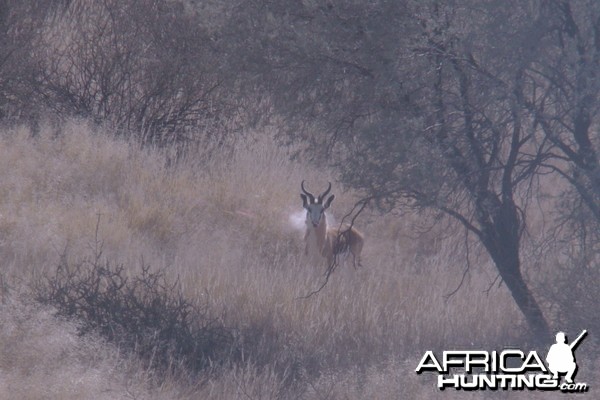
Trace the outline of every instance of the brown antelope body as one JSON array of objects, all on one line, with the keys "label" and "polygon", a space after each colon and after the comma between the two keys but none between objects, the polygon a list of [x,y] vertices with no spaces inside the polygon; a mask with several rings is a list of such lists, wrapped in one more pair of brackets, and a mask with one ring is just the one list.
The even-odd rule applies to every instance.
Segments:
[{"label": "brown antelope body", "polygon": [[336,262],[339,255],[346,253],[352,254],[354,265],[360,265],[360,257],[364,241],[363,235],[352,226],[345,224],[340,227],[329,227],[327,223],[327,218],[325,212],[330,206],[335,197],[333,194],[324,202],[323,201],[332,188],[330,182],[327,190],[320,195],[316,197],[305,189],[303,180],[301,185],[302,193],[300,195],[303,202],[303,206],[307,211],[306,217],[305,250],[306,255],[312,254],[314,258],[326,260],[329,268]]}]

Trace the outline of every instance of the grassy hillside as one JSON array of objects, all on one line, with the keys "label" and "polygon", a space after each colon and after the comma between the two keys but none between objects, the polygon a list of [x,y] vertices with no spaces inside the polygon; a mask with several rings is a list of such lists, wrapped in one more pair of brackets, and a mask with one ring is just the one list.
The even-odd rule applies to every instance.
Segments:
[{"label": "grassy hillside", "polygon": [[[413,374],[420,356],[426,351],[453,348],[494,349],[522,341],[525,325],[504,286],[490,288],[496,274],[486,258],[472,249],[470,269],[460,290],[446,301],[446,296],[459,285],[465,268],[464,233],[452,226],[446,239],[433,241],[428,233],[415,234],[420,217],[366,213],[355,222],[366,238],[362,269],[343,265],[319,294],[302,298],[322,285],[324,268],[308,265],[303,255],[299,185],[303,178],[315,192],[332,180],[336,199],[331,210],[338,221],[357,200],[352,192],[344,191],[329,172],[317,170],[301,160],[294,162],[264,134],[229,154],[192,158],[170,167],[164,151],[144,149],[76,121],[57,129],[45,127],[34,137],[27,128],[5,129],[0,135],[0,235],[2,297],[0,339],[0,398],[70,398],[253,399],[298,398],[316,399],[461,398],[464,393],[438,392],[433,378]],[[146,364],[96,334],[77,335],[77,322],[56,317],[53,308],[31,302],[33,284],[53,274],[58,265],[100,254],[102,259],[123,265],[127,276],[137,276],[143,264],[162,272],[192,304],[201,304],[210,318],[235,332],[238,354],[235,361],[189,380],[177,376],[157,377]],[[600,383],[598,352],[580,360],[581,379]]]}]

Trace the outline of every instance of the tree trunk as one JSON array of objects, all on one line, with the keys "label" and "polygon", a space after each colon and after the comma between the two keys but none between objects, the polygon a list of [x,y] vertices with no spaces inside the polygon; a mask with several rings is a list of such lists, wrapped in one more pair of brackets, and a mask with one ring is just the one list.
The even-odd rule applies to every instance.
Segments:
[{"label": "tree trunk", "polygon": [[517,305],[523,314],[537,341],[546,341],[551,339],[550,329],[536,300],[524,280],[520,268],[520,223],[516,206],[512,200],[504,198],[504,202],[497,204],[496,209],[490,214],[494,217],[481,221],[482,229],[482,241],[489,253]]},{"label": "tree trunk", "polygon": [[501,277],[506,284],[511,294],[517,305],[523,314],[537,341],[546,341],[550,339],[551,335],[549,327],[538,304],[533,295],[524,281],[520,269],[520,264],[518,250],[508,248],[500,237],[500,243],[496,244],[501,250],[504,255],[500,257],[492,255],[492,258],[499,272]]}]

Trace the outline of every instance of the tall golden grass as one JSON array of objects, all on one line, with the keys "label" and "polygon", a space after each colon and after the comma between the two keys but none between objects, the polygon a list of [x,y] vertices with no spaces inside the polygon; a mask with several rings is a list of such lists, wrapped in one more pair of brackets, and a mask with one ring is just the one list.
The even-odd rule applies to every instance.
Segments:
[{"label": "tall golden grass", "polygon": [[[444,297],[458,286],[466,266],[462,247],[464,232],[436,240],[433,234],[414,235],[419,216],[381,216],[373,212],[362,214],[356,223],[366,238],[362,268],[340,267],[320,293],[304,298],[322,284],[324,269],[308,265],[303,255],[302,234],[289,219],[300,212],[299,183],[304,178],[315,191],[334,181],[333,213],[339,220],[357,199],[351,191],[344,191],[330,171],[322,171],[301,160],[292,162],[286,152],[274,144],[269,132],[257,133],[229,154],[185,159],[170,167],[164,150],[147,149],[76,120],[57,128],[45,127],[35,136],[25,127],[6,129],[0,134],[0,238],[2,297],[0,341],[0,398],[58,398],[169,398],[252,399],[298,398],[317,399],[462,398],[465,393],[437,392],[434,378],[413,374],[419,358],[427,350],[466,348],[492,349],[518,343],[526,326],[504,285],[488,290],[497,273],[483,254],[475,254],[461,289],[448,299]],[[52,310],[27,301],[29,285],[58,266],[61,257],[78,259],[101,247],[103,257],[125,264],[134,275],[140,262],[165,270],[191,300],[206,304],[212,317],[244,333],[244,362],[207,377],[196,385],[174,379],[153,380],[152,374],[100,338],[76,336],[73,322],[53,318]],[[598,353],[580,362],[582,380],[600,382]]]}]

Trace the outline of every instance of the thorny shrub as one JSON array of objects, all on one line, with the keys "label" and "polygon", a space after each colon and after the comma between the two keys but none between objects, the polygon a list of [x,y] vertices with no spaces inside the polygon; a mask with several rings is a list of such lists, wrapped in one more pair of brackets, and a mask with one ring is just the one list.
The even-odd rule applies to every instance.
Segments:
[{"label": "thorny shrub", "polygon": [[205,307],[192,303],[182,295],[177,282],[169,284],[163,271],[153,272],[148,266],[142,265],[140,273],[136,276],[128,276],[124,265],[113,265],[107,261],[85,259],[72,265],[64,260],[58,267],[54,275],[40,280],[35,286],[36,300],[54,306],[60,316],[79,320],[79,334],[96,332],[121,348],[133,352],[158,371],[181,372],[198,372],[208,367],[226,363],[235,351],[235,333],[208,316]]}]

